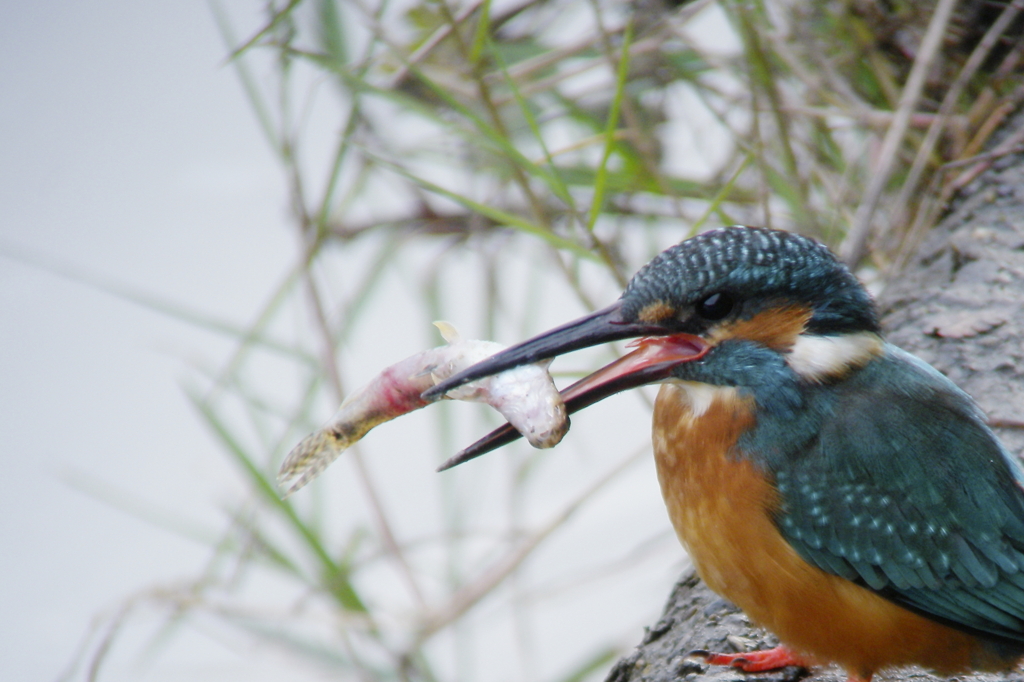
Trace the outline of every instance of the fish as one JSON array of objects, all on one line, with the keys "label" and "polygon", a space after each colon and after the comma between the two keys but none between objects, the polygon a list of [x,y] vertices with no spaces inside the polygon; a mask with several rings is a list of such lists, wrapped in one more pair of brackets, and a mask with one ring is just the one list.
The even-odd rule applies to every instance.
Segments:
[{"label": "fish", "polygon": [[493,341],[463,339],[451,323],[438,320],[435,324],[447,345],[422,351],[384,369],[366,385],[350,394],[323,428],[300,441],[290,452],[282,464],[277,478],[284,500],[317,477],[349,447],[360,440],[372,429],[379,425],[443,399],[486,403],[495,409],[536,448],[550,448],[559,443],[569,429],[569,420],[564,401],[548,371],[551,359],[517,367],[461,386],[440,396],[425,400],[420,396],[423,392],[468,367],[505,349],[503,345]]}]

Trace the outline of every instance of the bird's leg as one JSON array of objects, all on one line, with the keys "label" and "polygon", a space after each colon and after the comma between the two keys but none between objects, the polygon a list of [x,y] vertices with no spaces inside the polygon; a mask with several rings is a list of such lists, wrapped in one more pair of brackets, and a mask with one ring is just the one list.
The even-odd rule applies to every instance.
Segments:
[{"label": "bird's leg", "polygon": [[807,669],[811,664],[784,646],[779,646],[771,649],[751,652],[732,654],[714,653],[703,650],[691,651],[691,655],[702,657],[709,665],[726,665],[747,672],[759,672],[779,669],[791,666],[796,666]]},{"label": "bird's leg", "polygon": [[[704,650],[694,650],[689,655],[699,657],[709,664],[714,665],[724,665],[738,669],[744,672],[761,672],[775,670],[792,666],[808,669],[812,664],[807,660],[802,658],[784,646],[778,646],[770,649],[744,653],[730,654],[715,653]],[[846,682],[872,682],[872,673],[865,676],[850,674]]]}]

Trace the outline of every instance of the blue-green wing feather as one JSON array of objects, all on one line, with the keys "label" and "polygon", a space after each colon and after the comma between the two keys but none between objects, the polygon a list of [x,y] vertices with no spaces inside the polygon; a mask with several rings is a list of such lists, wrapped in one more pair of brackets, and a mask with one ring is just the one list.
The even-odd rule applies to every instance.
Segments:
[{"label": "blue-green wing feather", "polygon": [[805,408],[797,419],[766,418],[739,446],[756,452],[774,476],[782,502],[776,519],[781,533],[805,559],[824,570],[859,583],[902,605],[963,629],[1024,642],[1024,496],[1021,470],[986,426],[972,401],[943,376],[914,357],[890,346],[887,354],[836,385],[808,389]]}]

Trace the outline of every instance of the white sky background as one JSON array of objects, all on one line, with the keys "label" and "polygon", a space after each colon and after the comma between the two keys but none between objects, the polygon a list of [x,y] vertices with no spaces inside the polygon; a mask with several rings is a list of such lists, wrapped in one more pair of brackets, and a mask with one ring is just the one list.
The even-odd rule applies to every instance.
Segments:
[{"label": "white sky background", "polygon": [[[231,347],[227,341],[12,258],[38,256],[82,269],[245,325],[290,263],[294,245],[285,216],[284,185],[230,68],[221,66],[225,53],[205,1],[149,3],[105,0],[85,2],[10,2],[0,12],[0,416],[6,489],[0,499],[0,673],[4,680],[53,680],[66,665],[94,615],[111,609],[137,590],[190,576],[201,567],[209,551],[77,491],[64,479],[84,475],[135,493],[156,505],[201,519],[211,517],[235,478],[198,419],[179,385],[187,356],[221,362]],[[212,679],[264,679],[265,663],[249,665],[199,638],[186,638],[191,651],[171,655],[160,679],[184,679],[201,670]]]},{"label": "white sky background", "polygon": [[[7,487],[0,499],[0,676],[5,680],[52,680],[65,669],[95,615],[108,614],[133,593],[195,577],[209,557],[209,548],[180,538],[80,490],[82,484],[127,491],[179,519],[210,525],[241,492],[239,478],[192,408],[181,387],[191,361],[218,368],[226,361],[235,343],[56,273],[87,274],[247,327],[296,259],[296,242],[288,213],[285,181],[259,130],[233,69],[223,65],[225,50],[206,1],[146,3],[133,0],[43,1],[5,3],[0,20],[0,422]],[[148,658],[143,653],[156,620],[144,621],[116,645],[117,655],[102,680],[323,680],[322,674],[250,644],[221,630],[179,630],[169,647]],[[575,636],[587,639],[585,624],[619,618],[638,624],[627,645],[640,640],[640,624],[653,622],[683,558],[674,544],[638,584],[613,594],[599,583],[583,584],[550,609],[568,612]],[[669,532],[650,462],[628,476],[625,489],[641,502],[611,497],[597,513],[588,533],[593,544],[603,542],[601,529],[627,522],[643,526],[636,539]],[[486,679],[517,679],[522,671],[503,675],[504,661],[480,650],[480,667],[492,669]],[[605,438],[586,431],[580,415],[574,433],[579,447],[607,445]],[[556,566],[572,566],[575,555],[556,544],[548,553]],[[393,361],[404,357],[364,339],[367,348]],[[399,341],[419,343],[429,335],[417,327]],[[402,484],[415,485],[421,472],[402,470]],[[601,422],[602,406],[595,406],[590,425]],[[570,632],[554,632],[551,645]]]}]

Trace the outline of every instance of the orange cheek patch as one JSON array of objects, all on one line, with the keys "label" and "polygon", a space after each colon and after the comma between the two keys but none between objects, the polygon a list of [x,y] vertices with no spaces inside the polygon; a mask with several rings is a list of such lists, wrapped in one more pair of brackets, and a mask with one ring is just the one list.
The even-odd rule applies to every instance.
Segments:
[{"label": "orange cheek patch", "polygon": [[800,306],[784,306],[784,307],[768,309],[748,319],[738,321],[720,328],[713,334],[715,343],[725,339],[744,339],[751,340],[778,351],[784,351],[792,348],[798,337],[804,330],[812,315],[811,309]]},{"label": "orange cheek patch", "polygon": [[639,321],[646,323],[657,323],[672,317],[676,315],[676,309],[672,306],[664,301],[659,300],[648,304],[639,312],[638,317]]}]

